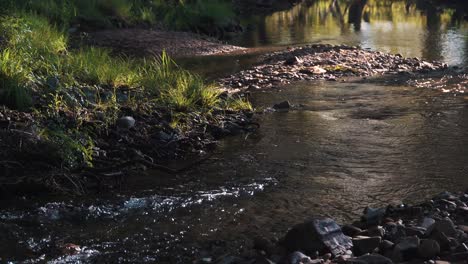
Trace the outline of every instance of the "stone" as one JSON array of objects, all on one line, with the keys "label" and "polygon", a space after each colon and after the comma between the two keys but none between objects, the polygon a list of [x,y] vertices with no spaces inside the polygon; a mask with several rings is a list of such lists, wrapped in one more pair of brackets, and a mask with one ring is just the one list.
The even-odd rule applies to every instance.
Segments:
[{"label": "stone", "polygon": [[459,215],[463,217],[467,217],[468,215],[468,207],[462,206],[458,207],[457,207],[456,211]]},{"label": "stone", "polygon": [[441,248],[441,250],[446,250],[450,249],[450,241],[446,234],[444,233],[437,230],[436,230],[432,232],[429,237],[432,239],[436,240],[439,244]]},{"label": "stone", "polygon": [[358,235],[367,236],[371,236],[369,237],[378,236],[383,237],[385,234],[385,229],[383,227],[379,226],[374,226],[370,228],[366,230],[365,230]]},{"label": "stone", "polygon": [[393,222],[389,222],[389,223],[384,224],[383,228],[385,229],[385,235],[384,239],[390,240],[396,242],[398,242],[402,239],[400,238],[406,237],[406,235],[405,226],[404,226],[401,224]]},{"label": "stone", "polygon": [[366,209],[364,211],[363,219],[365,223],[369,226],[375,225],[379,225],[381,222],[385,214],[386,210],[385,208],[380,208],[376,209],[374,208],[366,207]]},{"label": "stone", "polygon": [[369,253],[372,253],[379,245],[382,239],[378,236],[373,237],[359,236],[351,240],[353,241],[354,251],[356,255],[361,255]]},{"label": "stone", "polygon": [[136,122],[134,118],[130,116],[125,116],[118,119],[117,119],[116,123],[117,127],[125,129],[127,129],[131,128],[135,126],[135,122]]},{"label": "stone", "polygon": [[440,252],[440,247],[439,243],[435,240],[431,239],[422,239],[418,249],[419,256],[420,256],[425,259],[429,259],[433,258],[439,254]]},{"label": "stone", "polygon": [[391,241],[387,240],[382,240],[379,246],[379,250],[380,252],[384,252],[384,253],[392,249],[393,249],[394,245],[395,244]]},{"label": "stone", "polygon": [[425,217],[421,222],[419,226],[426,229],[426,230],[430,227],[436,222],[433,218],[427,217]]},{"label": "stone", "polygon": [[400,262],[406,260],[410,260],[418,255],[418,250],[420,242],[419,238],[415,236],[411,236],[413,237],[406,237],[401,240],[398,244],[396,244],[393,250],[392,257],[393,261],[398,262]]},{"label": "stone", "polygon": [[343,234],[339,225],[333,220],[329,218],[325,218],[321,219],[313,219],[307,222],[295,226],[290,230],[288,232],[282,242],[286,249],[291,252],[296,251],[300,251],[310,255],[316,252],[328,251],[337,256],[344,254],[348,250],[352,248],[352,243],[351,239]]},{"label": "stone", "polygon": [[270,241],[267,239],[263,237],[256,237],[253,242],[254,244],[253,248],[257,250],[266,252],[269,256],[270,255],[273,253],[274,244]]},{"label": "stone", "polygon": [[296,56],[292,56],[292,57],[287,58],[284,63],[286,65],[294,65],[303,63],[303,60]]},{"label": "stone", "polygon": [[274,105],[273,108],[276,110],[285,110],[290,108],[291,106],[289,101],[284,101]]},{"label": "stone", "polygon": [[454,237],[457,235],[457,231],[454,224],[451,219],[447,218],[445,218],[435,222],[428,230],[429,235],[430,234],[435,231],[443,232],[446,235],[450,237]]},{"label": "stone", "polygon": [[299,251],[294,251],[289,257],[289,263],[292,264],[300,264],[307,263],[311,261],[311,258],[308,256]]},{"label": "stone", "polygon": [[426,229],[421,227],[413,226],[411,227],[405,227],[405,232],[407,236],[416,236],[420,237],[424,236]]},{"label": "stone", "polygon": [[353,237],[357,235],[362,232],[363,232],[363,230],[353,225],[345,225],[341,227],[343,233],[348,236]]},{"label": "stone", "polygon": [[344,263],[349,264],[393,264],[393,261],[390,259],[381,255],[377,254],[373,254],[369,255],[364,255],[357,258],[352,258],[345,261]]},{"label": "stone", "polygon": [[455,253],[453,254],[449,257],[450,261],[467,261],[468,259],[468,252],[463,252],[459,253]]}]

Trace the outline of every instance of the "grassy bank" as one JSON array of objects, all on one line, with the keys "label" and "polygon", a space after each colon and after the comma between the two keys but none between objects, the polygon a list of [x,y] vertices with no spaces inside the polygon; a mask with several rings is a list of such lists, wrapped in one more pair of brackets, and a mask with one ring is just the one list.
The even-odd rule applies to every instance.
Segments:
[{"label": "grassy bank", "polygon": [[[53,12],[53,8],[31,12],[16,8],[0,17],[0,105],[4,106],[0,114],[0,144],[2,148],[0,155],[0,168],[9,179],[21,174],[55,171],[68,176],[45,178],[49,185],[62,186],[64,179],[77,190],[77,180],[71,180],[69,173],[87,168],[108,166],[121,161],[129,161],[127,145],[132,145],[132,151],[151,160],[175,157],[184,147],[181,138],[191,143],[209,136],[209,132],[193,136],[193,130],[219,125],[223,115],[251,109],[250,103],[224,95],[214,85],[205,83],[203,79],[180,68],[164,53],[159,58],[146,60],[112,56],[108,50],[91,47],[70,50],[66,26],[69,20],[57,22],[65,16],[48,15],[42,12]],[[126,124],[118,124],[121,116],[133,116],[138,124],[129,129]],[[170,155],[164,148],[175,142],[178,144]],[[148,147],[146,152],[137,147],[152,142],[157,145]],[[129,144],[121,144],[123,137]],[[24,1],[25,5],[37,3]],[[60,3],[53,1],[43,1],[49,3]],[[204,148],[198,145],[195,149]]]},{"label": "grassy bank", "polygon": [[7,13],[12,11],[17,12],[31,12],[49,18],[52,23],[68,27],[98,28],[109,27],[120,27],[140,25],[160,25],[177,30],[187,30],[204,33],[209,33],[214,28],[223,28],[229,26],[233,19],[234,15],[230,1],[224,0],[220,1],[212,0],[132,0],[72,0],[68,1],[54,0],[43,0],[39,1],[23,0],[5,0],[0,2],[0,12]]}]

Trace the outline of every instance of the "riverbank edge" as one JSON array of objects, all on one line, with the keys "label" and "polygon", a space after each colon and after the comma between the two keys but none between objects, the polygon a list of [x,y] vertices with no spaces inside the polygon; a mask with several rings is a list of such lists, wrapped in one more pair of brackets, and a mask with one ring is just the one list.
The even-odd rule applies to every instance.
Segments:
[{"label": "riverbank edge", "polygon": [[231,263],[241,264],[248,263],[291,264],[317,264],[321,263],[336,264],[389,264],[396,263],[457,264],[468,263],[468,191],[464,192],[452,193],[445,191],[426,201],[412,205],[406,204],[391,205],[381,208],[365,208],[360,219],[348,224],[338,225],[332,218],[312,218],[304,222],[291,227],[287,233],[281,239],[271,240],[264,237],[253,238],[253,249],[245,251],[241,256],[224,256],[213,263]]},{"label": "riverbank edge", "polygon": [[[254,120],[254,113],[250,111],[231,111],[223,109],[215,109],[208,115],[201,115],[195,112],[190,113],[183,119],[188,121],[182,134],[171,125],[175,120],[170,110],[152,105],[149,110],[139,111],[138,107],[122,109],[119,120],[104,133],[95,130],[91,155],[97,165],[70,171],[50,164],[50,148],[41,144],[41,136],[34,129],[37,125],[35,113],[20,112],[4,108],[0,113],[1,133],[3,140],[4,158],[1,164],[4,175],[1,186],[5,193],[20,193],[26,190],[34,190],[41,186],[49,189],[78,194],[84,194],[91,190],[119,188],[130,171],[152,169],[167,173],[176,173],[195,165],[203,160],[204,156],[216,146],[216,141],[227,136],[256,131],[259,126]],[[219,94],[221,100],[229,100],[234,96],[248,97],[249,89],[261,89],[287,84],[293,81],[302,81],[325,80],[334,81],[338,78],[352,77],[363,78],[370,76],[390,74],[409,74],[413,72],[426,73],[446,69],[446,65],[439,62],[427,62],[416,58],[406,59],[401,56],[365,50],[358,47],[325,45],[320,44],[297,47],[264,55],[259,65],[231,76],[219,80],[222,89],[229,91]],[[164,165],[169,161],[179,159],[191,159],[190,165],[183,168],[170,168]],[[372,58],[371,64],[368,59],[365,68],[355,59]],[[380,61],[390,62],[390,67],[382,69]],[[73,116],[63,116],[67,122],[73,122]],[[124,93],[116,96],[131,98],[131,94]],[[29,160],[29,166],[17,160]],[[5,157],[21,157],[17,159],[9,159]],[[94,121],[89,126],[92,130]],[[356,63],[350,67],[349,62]],[[403,71],[396,71],[402,67]]]}]

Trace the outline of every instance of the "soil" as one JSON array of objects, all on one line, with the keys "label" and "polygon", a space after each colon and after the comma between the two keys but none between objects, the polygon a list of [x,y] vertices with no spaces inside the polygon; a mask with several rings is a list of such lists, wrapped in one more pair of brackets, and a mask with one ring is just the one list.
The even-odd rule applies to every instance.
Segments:
[{"label": "soil", "polygon": [[85,39],[86,44],[111,48],[113,51],[137,56],[158,55],[164,50],[172,57],[180,57],[201,56],[230,53],[242,51],[247,49],[241,47],[225,44],[215,39],[210,38],[187,32],[179,32],[143,29],[138,29],[118,29],[90,32]]}]

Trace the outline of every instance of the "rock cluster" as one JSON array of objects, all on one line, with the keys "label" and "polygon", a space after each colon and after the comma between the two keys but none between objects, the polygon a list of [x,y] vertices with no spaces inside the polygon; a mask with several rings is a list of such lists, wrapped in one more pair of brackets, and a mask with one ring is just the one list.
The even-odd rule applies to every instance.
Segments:
[{"label": "rock cluster", "polygon": [[265,56],[260,64],[250,69],[242,71],[221,80],[221,84],[229,88],[235,88],[243,90],[248,89],[268,88],[274,86],[288,83],[292,81],[307,80],[336,80],[337,78],[354,77],[362,77],[383,74],[393,74],[415,72],[428,72],[447,68],[447,65],[439,62],[429,62],[421,60],[417,58],[403,58],[400,54],[394,55],[361,49],[361,48],[342,45],[337,46],[329,45],[316,44],[295,48],[291,48],[285,51],[276,52]]},{"label": "rock cluster", "polygon": [[226,262],[222,259],[219,263],[247,263],[251,264],[268,263],[299,264],[326,263],[368,264],[415,263],[439,264],[456,263],[468,263],[468,193],[454,194],[445,192],[438,195],[431,200],[414,206],[402,205],[394,206],[390,205],[381,209],[366,208],[360,220],[350,224],[339,226],[331,219],[314,219],[297,225],[291,228],[283,239],[276,244],[264,238],[257,238],[254,242],[255,256],[232,258],[236,262]]}]

